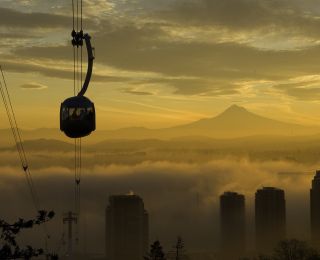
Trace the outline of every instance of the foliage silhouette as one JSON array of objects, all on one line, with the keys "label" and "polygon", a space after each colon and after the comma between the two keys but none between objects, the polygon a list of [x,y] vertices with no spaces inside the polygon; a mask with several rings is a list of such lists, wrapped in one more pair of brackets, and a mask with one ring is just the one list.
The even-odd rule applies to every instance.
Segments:
[{"label": "foliage silhouette", "polygon": [[[10,224],[3,220],[0,220],[0,238],[1,242],[0,247],[0,259],[30,259],[33,257],[37,257],[45,254],[43,249],[36,249],[28,245],[24,248],[20,248],[16,240],[16,236],[20,233],[21,230],[26,229],[31,229],[36,225],[40,225],[50,220],[54,217],[55,213],[52,211],[49,212],[42,210],[38,212],[38,216],[34,219],[30,220],[25,220],[20,218],[16,223]],[[58,259],[58,255],[49,254],[51,255],[46,255],[49,259],[54,260]]]},{"label": "foliage silhouette", "polygon": [[307,243],[303,241],[301,241],[294,239],[290,239],[292,240],[285,240],[280,242],[274,250],[273,259],[276,260],[320,260],[320,256],[315,249],[309,247]]},{"label": "foliage silhouette", "polygon": [[163,249],[159,241],[157,239],[150,247],[150,251],[148,255],[144,257],[144,260],[166,260],[165,255],[163,251]]},{"label": "foliage silhouette", "polygon": [[[291,240],[286,240],[280,241],[278,245],[274,248],[272,256],[260,255],[257,257],[251,259],[253,260],[320,260],[320,254],[313,248],[309,246],[306,242],[295,239],[289,239]],[[242,260],[250,260],[250,258],[242,258]]]}]

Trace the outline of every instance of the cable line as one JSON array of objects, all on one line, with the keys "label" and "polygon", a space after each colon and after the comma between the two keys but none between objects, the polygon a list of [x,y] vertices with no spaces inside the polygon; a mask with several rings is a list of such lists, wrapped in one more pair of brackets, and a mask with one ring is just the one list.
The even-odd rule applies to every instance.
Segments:
[{"label": "cable line", "polygon": [[[94,103],[88,98],[85,95],[90,83],[93,69],[94,55],[94,49],[91,44],[91,38],[89,34],[83,32],[83,0],[72,0],[72,21],[73,29],[71,34],[72,38],[73,52],[73,91],[74,96],[68,98],[61,103],[60,110],[60,130],[64,132],[66,136],[76,139],[74,141],[74,213],[78,219],[76,229],[77,237],[79,230],[79,221],[81,210],[81,189],[82,167],[82,155],[83,151],[81,138],[90,135],[96,128],[96,119]],[[84,79],[83,70],[83,46],[85,42],[86,49],[88,56],[87,60],[88,62],[87,71]],[[70,223],[71,225],[74,220],[72,219]]]},{"label": "cable line", "polygon": [[[73,65],[74,73],[74,96],[76,96],[76,93],[80,91],[83,78],[83,23],[83,0],[78,1],[76,3],[72,0],[73,18],[73,25],[76,24],[76,32],[74,27],[72,33],[73,38],[72,45],[73,45],[74,61],[74,67]],[[81,182],[82,158],[82,142],[81,138],[75,138],[74,143],[74,198],[74,209],[76,214],[78,218],[76,229],[76,241],[78,244],[79,238],[79,224],[81,204],[81,190],[80,186]],[[82,111],[74,111],[74,113],[81,112]],[[76,8],[76,16],[74,11]],[[80,31],[78,30],[80,25]],[[79,108],[73,108],[76,110]]]},{"label": "cable line", "polygon": [[[0,93],[4,104],[8,119],[10,127],[14,140],[15,144],[19,157],[22,169],[23,169],[26,180],[34,207],[37,213],[40,211],[40,206],[39,197],[36,190],[35,186],[30,170],[29,165],[24,147],[24,143],[22,137],[16,118],[8,88],[4,73],[1,64],[0,67],[1,74],[0,83]],[[43,224],[43,229],[45,236],[45,245],[46,253],[48,253],[47,240],[51,238],[48,232],[46,223]]]},{"label": "cable line", "polygon": [[10,96],[7,85],[1,65],[0,67],[3,85],[2,83],[1,86],[1,93],[6,109],[9,121],[11,128],[19,155],[22,167],[27,177],[27,179],[30,190],[34,204],[35,207],[38,212],[40,209],[39,205],[39,201],[34,185],[31,175],[28,162],[23,144],[23,142],[17,122],[15,114],[13,108]]}]

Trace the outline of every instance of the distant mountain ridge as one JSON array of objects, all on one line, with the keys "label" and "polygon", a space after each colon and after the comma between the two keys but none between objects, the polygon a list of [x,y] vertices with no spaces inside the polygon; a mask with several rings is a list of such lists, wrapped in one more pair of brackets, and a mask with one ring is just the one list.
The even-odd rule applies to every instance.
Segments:
[{"label": "distant mountain ridge", "polygon": [[[166,140],[175,138],[188,137],[207,137],[215,139],[225,139],[264,135],[265,136],[295,136],[312,135],[320,133],[320,127],[309,127],[290,123],[286,123],[261,116],[248,111],[244,108],[236,105],[232,105],[224,111],[215,117],[202,119],[191,123],[169,128],[155,129],[151,129],[140,127],[134,127],[115,130],[98,130],[84,140],[89,143],[94,143],[108,139],[133,139],[137,140],[144,139],[162,139]],[[25,130],[21,131],[25,140],[46,138],[47,139],[55,139],[71,143],[73,142],[66,137],[57,129],[45,129]],[[2,146],[12,142],[12,138],[9,129],[0,129],[0,141]]]},{"label": "distant mountain ridge", "polygon": [[282,135],[286,136],[305,135],[320,133],[320,127],[309,127],[290,123],[286,123],[261,116],[248,111],[244,108],[236,105],[233,105],[227,109],[216,117],[206,119],[202,119],[193,123],[181,126],[175,127],[175,129],[190,133],[194,131],[201,135],[217,138],[233,138],[250,136],[255,135]]},{"label": "distant mountain ridge", "polygon": [[[131,139],[112,139],[106,140],[93,144],[86,144],[82,150],[85,153],[99,153],[118,154],[136,152],[141,152],[160,151],[165,153],[169,151],[172,152],[185,151],[203,151],[210,152],[215,151],[230,152],[231,154],[235,151],[282,151],[288,150],[297,151],[308,151],[316,149],[313,155],[318,157],[320,145],[320,135],[298,136],[272,136],[254,136],[229,139],[217,139],[198,137],[191,138],[189,137],[176,138],[168,140],[150,139],[143,139],[139,140]],[[27,152],[38,152],[49,155],[52,152],[74,153],[74,144],[68,143],[58,140],[48,139],[25,140],[24,147]],[[14,144],[4,147],[0,147],[0,152],[7,151],[16,152],[16,148]]]}]

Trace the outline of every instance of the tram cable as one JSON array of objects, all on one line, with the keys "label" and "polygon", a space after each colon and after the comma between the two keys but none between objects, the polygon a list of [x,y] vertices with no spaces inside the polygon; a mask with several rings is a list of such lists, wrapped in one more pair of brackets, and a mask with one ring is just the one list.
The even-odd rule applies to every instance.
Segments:
[{"label": "tram cable", "polygon": [[[88,98],[84,96],[88,88],[92,75],[94,56],[94,49],[91,44],[91,38],[89,34],[83,32],[83,0],[72,0],[72,24],[73,28],[72,33],[73,56],[74,82],[74,96],[65,100],[61,105],[60,112],[60,130],[64,132],[68,137],[75,139],[74,144],[74,165],[75,199],[74,203],[75,211],[79,219],[81,206],[81,191],[80,187],[82,171],[82,138],[90,134],[96,129],[96,120],[94,103]],[[35,209],[40,212],[39,197],[35,188],[25,150],[23,145],[23,141],[13,108],[3,70],[0,65],[2,81],[0,77],[0,91],[8,118],[11,130],[15,143],[21,164],[23,170],[25,174],[27,183]],[[88,56],[88,64],[86,76],[83,83],[83,43],[85,43]],[[46,237],[46,245],[49,237],[46,224],[43,225]],[[77,241],[79,230],[79,221],[77,221]]]},{"label": "tram cable", "polygon": [[29,165],[23,144],[23,142],[16,118],[13,108],[10,96],[4,75],[1,65],[0,67],[2,79],[0,83],[1,94],[6,110],[10,125],[11,130],[13,134],[16,146],[19,156],[22,168],[25,173],[33,202],[36,210],[39,211],[40,209],[38,196],[34,186],[34,183],[30,172]]},{"label": "tram cable", "polygon": [[[60,130],[64,132],[66,136],[74,139],[74,213],[78,219],[75,232],[76,232],[76,241],[78,241],[79,231],[79,221],[81,210],[81,189],[82,167],[82,138],[91,134],[96,128],[96,120],[94,103],[88,98],[85,95],[90,83],[93,69],[94,53],[94,49],[91,44],[91,38],[89,34],[83,32],[83,0],[72,0],[72,32],[73,60],[73,96],[68,98],[61,103],[60,112]],[[83,76],[83,45],[85,44],[87,52],[87,60],[88,64],[85,79]],[[75,219],[70,217],[68,219],[70,223]]]},{"label": "tram cable", "polygon": [[[40,206],[39,197],[37,193],[30,169],[29,164],[24,147],[24,143],[22,137],[17,121],[13,106],[9,92],[8,87],[3,70],[1,64],[0,67],[1,74],[0,83],[0,92],[5,108],[11,130],[19,157],[22,169],[23,169],[26,180],[34,207],[37,213],[40,211]],[[48,254],[47,241],[50,237],[47,228],[46,223],[43,224],[43,229],[45,236],[45,248]]]},{"label": "tram cable", "polygon": [[[79,138],[75,138],[74,143],[74,186],[75,184],[74,190],[75,194],[74,203],[74,208],[78,219],[76,227],[76,243],[79,243],[79,228],[81,208],[81,182],[82,160],[82,141],[80,136]],[[82,39],[79,44],[73,44],[74,53],[76,53],[74,60],[74,75],[76,75],[74,78],[74,97],[80,91],[83,78],[83,48]],[[80,11],[79,9],[79,0],[77,0],[76,7],[76,25],[77,33],[80,33],[80,35],[83,35],[83,23],[82,19],[83,9],[83,4],[82,0],[80,0]],[[73,10],[73,31],[74,33],[75,14]],[[72,0],[74,11],[75,7],[74,4],[74,0]],[[81,16],[79,18],[79,11]]]}]

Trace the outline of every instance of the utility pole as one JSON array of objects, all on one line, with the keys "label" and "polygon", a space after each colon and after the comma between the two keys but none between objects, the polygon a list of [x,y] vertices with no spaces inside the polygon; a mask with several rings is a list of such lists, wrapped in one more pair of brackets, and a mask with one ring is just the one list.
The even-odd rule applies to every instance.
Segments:
[{"label": "utility pole", "polygon": [[69,259],[72,255],[73,251],[73,224],[77,224],[78,220],[77,214],[70,211],[70,212],[64,214],[63,220],[63,224],[67,224],[68,226],[68,255]]},{"label": "utility pole", "polygon": [[181,237],[179,236],[178,235],[177,241],[175,246],[176,254],[176,258],[174,259],[179,260],[182,256],[183,252],[182,251],[184,247],[184,243]]}]

